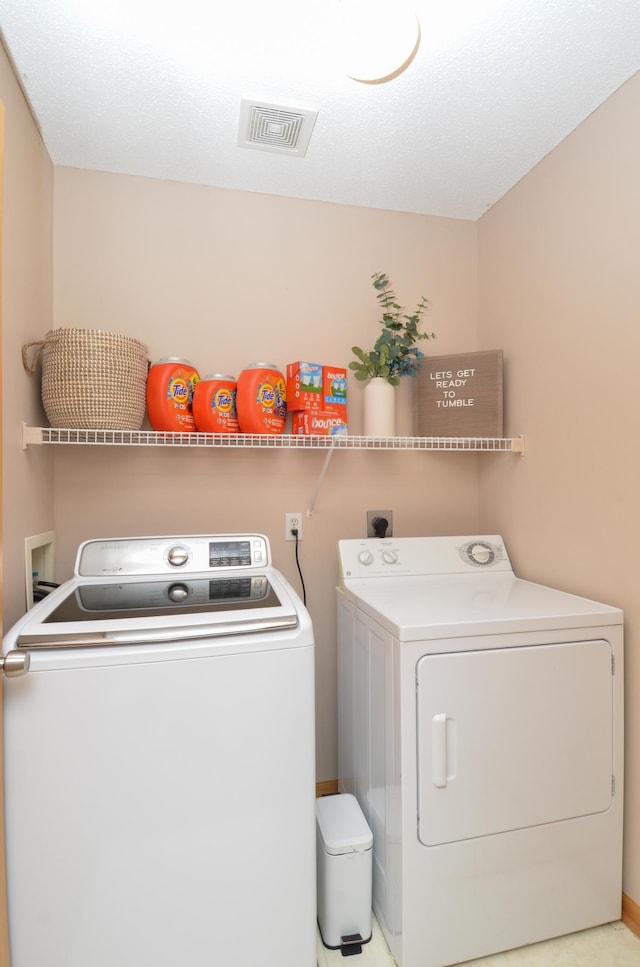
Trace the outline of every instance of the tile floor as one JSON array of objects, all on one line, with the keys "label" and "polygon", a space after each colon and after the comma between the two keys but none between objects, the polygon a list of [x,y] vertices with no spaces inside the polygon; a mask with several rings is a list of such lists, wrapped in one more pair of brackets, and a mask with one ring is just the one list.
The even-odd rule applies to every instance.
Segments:
[{"label": "tile floor", "polygon": [[[640,939],[620,921],[568,936],[468,962],[465,966],[476,965],[480,967],[640,967]],[[370,943],[364,946],[362,954],[344,959],[339,951],[332,951],[324,947],[318,934],[318,967],[380,967],[396,967],[377,922],[374,918],[373,927],[373,937]]]}]

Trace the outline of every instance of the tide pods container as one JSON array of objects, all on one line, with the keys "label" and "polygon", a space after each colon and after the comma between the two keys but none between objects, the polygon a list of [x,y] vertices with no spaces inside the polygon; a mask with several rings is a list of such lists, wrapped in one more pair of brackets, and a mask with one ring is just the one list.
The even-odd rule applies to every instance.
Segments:
[{"label": "tide pods container", "polygon": [[146,396],[148,419],[153,430],[165,432],[195,432],[196,428],[192,410],[194,390],[199,380],[199,373],[188,361],[177,357],[167,357],[152,365],[147,378]]},{"label": "tide pods container", "polygon": [[284,376],[273,364],[259,362],[251,364],[238,375],[236,400],[239,428],[242,433],[255,434],[282,434],[285,428],[287,405],[286,386]]},{"label": "tide pods container", "polygon": [[238,432],[238,422],[236,404],[237,384],[235,378],[227,375],[219,374],[212,374],[205,377],[199,381],[194,391],[193,404],[193,412],[196,428],[199,432],[204,432],[226,434],[234,434]]}]

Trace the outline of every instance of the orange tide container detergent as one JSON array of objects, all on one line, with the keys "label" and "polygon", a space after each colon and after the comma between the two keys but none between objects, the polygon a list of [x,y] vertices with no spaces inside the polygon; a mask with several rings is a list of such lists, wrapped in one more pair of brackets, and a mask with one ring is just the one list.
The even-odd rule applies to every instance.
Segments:
[{"label": "orange tide container detergent", "polygon": [[237,383],[234,377],[221,374],[212,374],[205,377],[199,381],[195,389],[193,399],[193,412],[196,428],[199,432],[233,434],[238,432],[238,422],[236,404]]},{"label": "orange tide container detergent", "polygon": [[188,361],[175,357],[167,357],[151,365],[148,375],[146,393],[148,418],[153,430],[165,432],[195,432],[196,428],[192,410],[194,390],[199,380],[199,373]]},{"label": "orange tide container detergent", "polygon": [[258,362],[251,364],[238,375],[236,400],[239,428],[242,433],[257,434],[283,434],[286,420],[286,383],[283,375],[273,364]]}]

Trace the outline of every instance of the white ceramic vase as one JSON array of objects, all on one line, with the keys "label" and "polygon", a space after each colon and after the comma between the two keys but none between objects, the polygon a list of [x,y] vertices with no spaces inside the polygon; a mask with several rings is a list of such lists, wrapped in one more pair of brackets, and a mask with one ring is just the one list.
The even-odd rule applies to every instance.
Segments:
[{"label": "white ceramic vase", "polygon": [[395,387],[385,378],[377,377],[370,380],[366,385],[364,391],[364,436],[387,437],[395,435]]}]

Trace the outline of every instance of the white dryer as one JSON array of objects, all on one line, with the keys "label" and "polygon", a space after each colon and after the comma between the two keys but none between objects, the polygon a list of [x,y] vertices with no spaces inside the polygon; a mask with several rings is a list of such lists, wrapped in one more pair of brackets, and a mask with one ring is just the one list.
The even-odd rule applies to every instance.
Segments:
[{"label": "white dryer", "polygon": [[623,613],[618,609],[516,578],[500,536],[347,540],[339,542],[340,584],[338,591],[339,706],[339,790],[356,795],[374,834],[373,883],[374,910],[399,967],[442,967],[619,919],[621,910],[623,787]]}]

